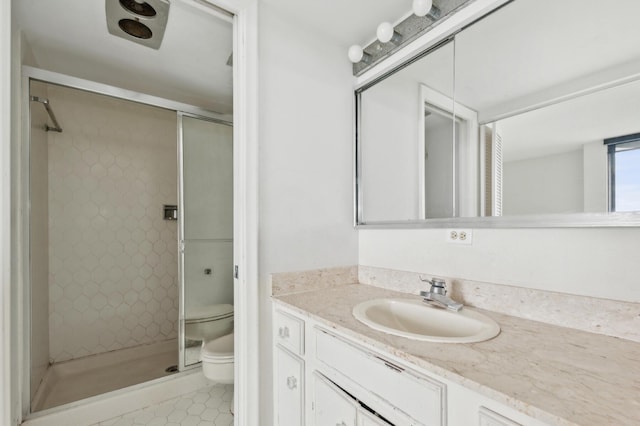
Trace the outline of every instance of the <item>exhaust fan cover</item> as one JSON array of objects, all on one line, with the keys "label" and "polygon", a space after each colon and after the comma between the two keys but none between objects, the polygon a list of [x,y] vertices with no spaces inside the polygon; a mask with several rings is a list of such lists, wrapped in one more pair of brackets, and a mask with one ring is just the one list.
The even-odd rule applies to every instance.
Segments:
[{"label": "exhaust fan cover", "polygon": [[169,8],[169,0],[105,0],[107,25],[109,33],[143,45],[155,49],[159,49],[163,38],[168,18]]}]

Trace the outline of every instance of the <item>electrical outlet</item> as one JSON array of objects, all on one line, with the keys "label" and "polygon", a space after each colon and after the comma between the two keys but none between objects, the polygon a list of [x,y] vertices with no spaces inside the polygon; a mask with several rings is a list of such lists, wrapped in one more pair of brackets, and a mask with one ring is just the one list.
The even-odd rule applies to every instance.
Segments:
[{"label": "electrical outlet", "polygon": [[471,229],[448,229],[447,231],[446,238],[447,242],[457,244],[471,245],[473,240],[473,234]]}]

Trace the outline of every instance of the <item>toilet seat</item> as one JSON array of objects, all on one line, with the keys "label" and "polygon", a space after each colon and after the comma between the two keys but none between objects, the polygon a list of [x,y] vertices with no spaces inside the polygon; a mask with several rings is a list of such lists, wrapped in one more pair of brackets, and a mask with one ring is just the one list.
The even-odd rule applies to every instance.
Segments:
[{"label": "toilet seat", "polygon": [[234,312],[232,304],[215,304],[213,305],[208,305],[190,308],[185,316],[185,322],[188,324],[193,324],[203,322],[213,321],[230,317],[232,317]]}]

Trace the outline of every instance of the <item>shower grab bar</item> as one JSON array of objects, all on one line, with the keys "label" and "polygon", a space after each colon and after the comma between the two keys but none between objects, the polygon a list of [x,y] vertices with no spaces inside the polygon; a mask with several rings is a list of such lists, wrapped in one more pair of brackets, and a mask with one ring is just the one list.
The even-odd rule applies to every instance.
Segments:
[{"label": "shower grab bar", "polygon": [[35,96],[31,96],[30,98],[32,102],[33,101],[38,102],[43,104],[54,125],[54,127],[49,126],[48,124],[45,124],[45,130],[48,131],[62,132],[62,129],[59,124],[52,109],[51,110],[50,104],[48,99]]}]

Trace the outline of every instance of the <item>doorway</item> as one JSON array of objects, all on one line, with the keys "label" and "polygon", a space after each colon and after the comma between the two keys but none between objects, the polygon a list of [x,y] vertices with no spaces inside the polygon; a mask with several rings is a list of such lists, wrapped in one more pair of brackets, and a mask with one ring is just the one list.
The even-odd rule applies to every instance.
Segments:
[{"label": "doorway", "polygon": [[[45,410],[176,373],[199,361],[198,356],[187,358],[183,319],[192,305],[233,303],[233,145],[231,124],[218,118],[176,111],[176,105],[151,105],[79,89],[84,82],[66,76],[44,73],[53,80],[67,82],[76,88],[29,78],[30,119],[29,164],[29,272],[30,276],[28,318],[31,330],[28,350],[30,354],[29,403],[32,412]],[[206,280],[199,279],[203,270]],[[29,70],[34,75],[43,71]]]},{"label": "doorway", "polygon": [[[227,86],[234,89],[235,118],[234,135],[234,151],[238,153],[234,160],[234,199],[236,210],[234,238],[235,285],[236,369],[236,382],[249,385],[236,388],[235,411],[237,420],[243,425],[257,420],[257,411],[247,408],[258,406],[257,385],[257,357],[248,352],[246,348],[255,348],[258,340],[258,313],[252,307],[257,305],[257,144],[257,75],[254,71],[257,61],[257,16],[256,3],[251,1],[239,4],[225,0],[213,1],[180,1],[171,4],[192,7],[198,17],[213,15],[232,25],[234,59],[228,54],[224,56],[224,67],[233,62],[233,83],[229,77]],[[94,71],[107,78],[119,76],[127,82],[141,82],[151,87],[154,82],[151,74],[141,73],[129,60],[141,55],[133,55],[120,48],[108,48],[98,43],[89,43],[88,37],[94,30],[99,31],[102,25],[75,25],[72,13],[63,13],[62,8],[54,2],[40,3],[35,0],[13,2],[14,15],[13,25],[22,29],[23,37],[10,36],[8,32],[3,32],[5,42],[14,41],[12,52],[4,50],[3,82],[19,86],[19,78],[5,73],[9,64],[39,66],[60,72],[59,66],[68,66],[71,71],[65,74],[87,78]],[[11,329],[16,331],[5,342],[5,348],[11,352],[12,375],[16,377],[6,395],[16,409],[6,413],[19,421],[28,414],[29,406],[27,400],[19,401],[28,387],[21,381],[28,378],[28,358],[24,358],[30,329],[25,320],[25,303],[28,299],[26,292],[28,253],[24,255],[23,244],[28,238],[27,224],[22,218],[22,212],[27,208],[24,191],[28,171],[22,159],[19,137],[12,149],[17,153],[12,160],[12,179],[2,179],[8,194],[10,188],[16,198],[7,208],[17,220],[16,227],[11,231],[12,262],[15,255],[15,268],[13,272],[12,298],[4,299],[4,308],[11,316]],[[121,397],[115,395],[95,402],[111,411],[153,402],[152,390],[160,388],[172,395],[181,390],[171,388],[172,382],[185,384],[183,380],[165,382],[137,388],[135,401],[127,401],[124,405],[114,406]],[[191,80],[195,57],[200,64],[206,53],[192,54],[190,49],[199,44],[194,42],[179,46],[190,59],[179,61],[187,71],[180,76],[172,74],[162,86],[173,95],[181,95],[186,90],[181,90],[180,81]],[[42,18],[35,25],[41,39],[53,41],[68,40],[71,44],[63,51],[36,44],[29,29],[24,25],[25,15]],[[115,52],[130,64],[123,72],[111,72],[104,62],[97,62],[94,53]],[[112,88],[130,93],[148,93],[152,99],[158,95],[146,90],[135,91],[123,84],[106,89],[102,94],[113,95]],[[91,2],[78,1],[81,7],[69,8],[83,14],[82,21],[102,15],[83,13],[85,7],[100,7]],[[77,409],[64,411],[66,418],[91,411],[88,406],[74,405]],[[76,42],[88,44],[92,50],[88,55],[83,55],[75,48]],[[200,37],[200,42],[205,43],[210,51],[222,40]],[[65,31],[51,30],[49,26],[58,24],[73,32],[86,31],[69,37]],[[14,94],[13,103],[22,105],[22,114],[29,113],[26,104]],[[20,112],[14,110],[5,122],[18,123]],[[16,135],[29,133],[27,128],[11,124]],[[199,100],[220,99],[204,91],[200,91]],[[91,83],[88,90],[100,92],[106,87]],[[190,30],[198,31],[201,27],[193,23],[199,19],[190,19]],[[212,81],[208,74],[201,73],[195,79]],[[47,81],[49,76],[41,74],[37,78]],[[9,102],[9,93],[3,99],[5,107]],[[96,78],[90,80],[104,82],[104,78]],[[35,46],[44,54],[44,58],[36,51]],[[167,67],[156,67],[160,72]],[[231,105],[230,97],[224,104]],[[167,95],[164,99],[177,99]]]}]

